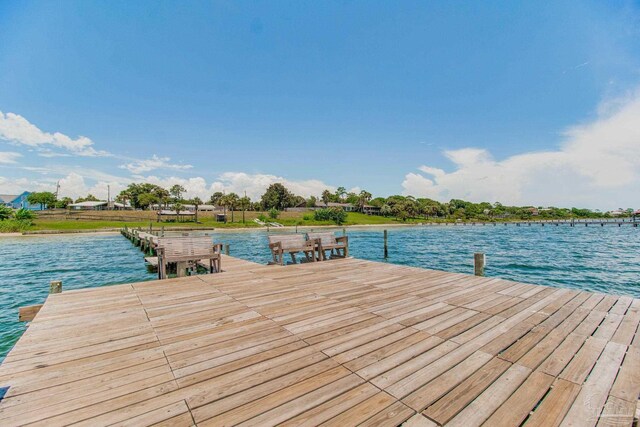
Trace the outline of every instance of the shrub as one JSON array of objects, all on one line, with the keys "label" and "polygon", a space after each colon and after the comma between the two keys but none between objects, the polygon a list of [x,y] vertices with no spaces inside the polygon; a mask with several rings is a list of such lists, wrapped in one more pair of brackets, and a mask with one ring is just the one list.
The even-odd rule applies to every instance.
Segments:
[{"label": "shrub", "polygon": [[314,214],[315,220],[320,221],[332,221],[338,225],[339,225],[345,222],[347,217],[347,213],[341,208],[331,207],[333,208],[324,208],[315,210]]},{"label": "shrub", "polygon": [[261,213],[258,217],[259,220],[263,222],[267,221],[268,218],[263,214]]},{"label": "shrub", "polygon": [[305,215],[303,215],[303,220],[306,221],[310,221],[312,218],[312,216],[307,214]]},{"label": "shrub", "polygon": [[14,216],[16,220],[25,220],[29,221],[33,220],[35,216],[33,212],[24,208],[21,208],[14,213]]},{"label": "shrub", "polygon": [[329,209],[325,208],[320,208],[322,209],[316,209],[314,212],[314,217],[316,221],[327,221],[331,219],[330,217],[330,213]]},{"label": "shrub", "polygon": [[0,222],[0,233],[4,233],[19,232],[26,231],[31,225],[31,220],[5,220]]},{"label": "shrub", "polygon": [[275,219],[277,219],[280,213],[277,209],[273,208],[271,208],[268,212],[270,218]]},{"label": "shrub", "polygon": [[0,220],[4,220],[9,219],[12,215],[12,209],[4,205],[0,205]]}]

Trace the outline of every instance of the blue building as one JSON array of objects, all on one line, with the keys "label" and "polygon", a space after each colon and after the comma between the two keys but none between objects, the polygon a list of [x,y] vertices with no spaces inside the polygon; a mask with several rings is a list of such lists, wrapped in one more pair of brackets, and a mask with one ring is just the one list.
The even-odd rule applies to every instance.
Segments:
[{"label": "blue building", "polygon": [[41,204],[31,204],[27,201],[27,197],[31,193],[26,191],[18,195],[8,195],[0,194],[0,204],[14,209],[18,209],[23,208],[31,210],[42,210]]}]

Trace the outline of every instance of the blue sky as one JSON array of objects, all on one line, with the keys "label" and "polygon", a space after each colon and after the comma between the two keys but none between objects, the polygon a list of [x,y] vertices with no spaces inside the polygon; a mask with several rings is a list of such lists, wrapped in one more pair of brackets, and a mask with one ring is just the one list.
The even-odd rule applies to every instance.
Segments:
[{"label": "blue sky", "polygon": [[[270,181],[284,180],[300,193],[317,194],[325,187],[363,188],[377,195],[408,193],[446,200],[453,197],[527,204],[572,204],[604,208],[640,205],[640,199],[629,191],[639,180],[640,160],[626,156],[605,159],[607,170],[597,160],[610,154],[608,136],[594,141],[594,136],[629,127],[616,121],[621,116],[634,116],[640,80],[640,4],[632,2],[357,2],[149,2],[81,1],[37,2],[1,0],[0,15],[0,193],[32,188],[42,189],[62,178],[62,193],[102,192],[108,183],[117,189],[130,180],[148,180],[163,184],[184,182],[194,196],[220,189],[258,194]],[[633,123],[632,129],[614,137],[620,152],[640,145]],[[572,150],[592,153],[577,162]],[[568,183],[558,191],[557,180]]]}]

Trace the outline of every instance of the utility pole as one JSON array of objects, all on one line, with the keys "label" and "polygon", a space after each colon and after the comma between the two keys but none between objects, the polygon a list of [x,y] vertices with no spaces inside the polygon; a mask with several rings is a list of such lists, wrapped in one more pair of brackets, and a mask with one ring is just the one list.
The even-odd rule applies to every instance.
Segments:
[{"label": "utility pole", "polygon": [[107,205],[107,209],[110,210],[112,209],[110,199],[110,185],[107,185],[108,189],[108,196]]},{"label": "utility pole", "polygon": [[55,195],[56,201],[58,198],[58,197],[60,185],[59,183],[60,181],[58,180],[56,184],[56,188]]}]

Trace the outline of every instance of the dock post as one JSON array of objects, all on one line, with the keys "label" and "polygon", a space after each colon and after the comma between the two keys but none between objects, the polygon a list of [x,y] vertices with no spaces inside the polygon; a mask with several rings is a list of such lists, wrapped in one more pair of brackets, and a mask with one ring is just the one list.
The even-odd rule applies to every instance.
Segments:
[{"label": "dock post", "polygon": [[346,228],[344,227],[343,226],[342,231],[343,236],[346,236]]},{"label": "dock post", "polygon": [[165,228],[164,226],[165,225],[161,226],[161,237],[164,237],[165,233]]},{"label": "dock post", "polygon": [[230,250],[230,244],[225,244],[224,247],[225,251],[225,255],[229,256]]},{"label": "dock post", "polygon": [[51,281],[50,284],[50,294],[62,293],[62,281]]},{"label": "dock post", "polygon": [[387,259],[388,257],[388,233],[386,229],[384,231],[384,258]]},{"label": "dock post", "polygon": [[474,253],[474,274],[477,276],[484,276],[484,270],[486,262],[486,258],[484,253],[483,253],[477,252],[479,253]]}]

